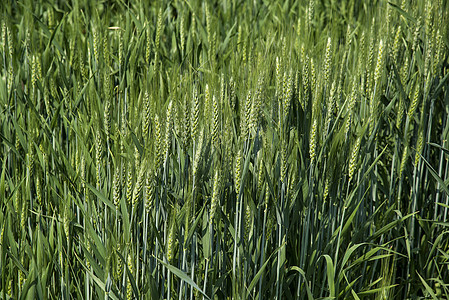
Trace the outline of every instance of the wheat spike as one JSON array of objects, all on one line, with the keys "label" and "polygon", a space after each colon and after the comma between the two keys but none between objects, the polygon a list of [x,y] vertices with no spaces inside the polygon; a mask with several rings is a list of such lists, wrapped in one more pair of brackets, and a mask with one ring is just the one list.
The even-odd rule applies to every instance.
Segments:
[{"label": "wheat spike", "polygon": [[212,223],[213,222],[216,210],[219,201],[220,183],[219,172],[217,169],[215,172],[213,187],[213,191],[211,203],[210,212],[210,223]]},{"label": "wheat spike", "polygon": [[349,164],[349,182],[351,182],[353,178],[353,177],[356,167],[358,155],[361,143],[361,137],[358,137],[354,145],[351,156]]}]

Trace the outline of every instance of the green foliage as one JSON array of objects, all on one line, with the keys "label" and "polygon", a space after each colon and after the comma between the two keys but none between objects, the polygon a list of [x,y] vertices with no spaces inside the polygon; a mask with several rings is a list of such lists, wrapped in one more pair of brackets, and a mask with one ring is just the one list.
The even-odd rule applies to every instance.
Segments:
[{"label": "green foliage", "polygon": [[446,0],[358,1],[153,1],[148,5],[142,1],[25,1],[3,1],[0,7],[0,171],[0,299],[100,299],[196,299],[363,299],[449,299],[449,229],[449,100],[449,5]]}]

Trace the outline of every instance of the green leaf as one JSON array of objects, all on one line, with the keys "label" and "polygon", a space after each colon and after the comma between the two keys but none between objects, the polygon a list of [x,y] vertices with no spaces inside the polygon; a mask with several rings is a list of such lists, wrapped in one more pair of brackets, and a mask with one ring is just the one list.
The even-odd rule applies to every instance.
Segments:
[{"label": "green leaf", "polygon": [[449,77],[449,73],[447,73],[444,77],[439,83],[438,85],[433,92],[433,96],[434,98],[438,96],[441,91],[442,91],[445,86],[447,87],[447,85],[446,81],[448,81]]},{"label": "green leaf", "polygon": [[[344,226],[341,232],[342,237],[346,232],[348,229],[349,231],[350,226],[352,223],[361,204],[364,199],[364,197],[362,197],[359,202],[358,204],[349,217],[346,221]],[[367,188],[367,192],[369,189],[370,188]],[[366,191],[365,194],[366,196]]]},{"label": "green leaf", "polygon": [[382,228],[376,231],[373,235],[369,237],[369,240],[375,240],[382,235],[389,231],[393,228],[399,224],[403,222],[410,217],[418,213],[419,212],[417,212],[406,215],[405,217],[395,220],[382,227]]},{"label": "green leaf", "polygon": [[103,194],[90,184],[88,183],[86,183],[87,187],[105,204],[110,207],[114,212],[116,209],[115,205],[104,196]]},{"label": "green leaf", "polygon": [[130,134],[134,143],[138,150],[140,156],[142,156],[144,151],[144,150],[142,146],[137,137],[133,131],[130,131]]},{"label": "green leaf", "polygon": [[427,143],[427,144],[438,148],[443,151],[446,155],[449,155],[449,150],[445,148],[442,147],[442,146],[435,143],[432,143],[431,142]]},{"label": "green leaf", "polygon": [[[430,260],[434,258],[433,254],[438,246],[439,246],[441,241],[442,241],[444,235],[448,233],[449,233],[449,231],[445,231],[438,235],[438,236],[433,243],[433,245],[430,251],[427,256],[428,256],[425,266],[426,267],[427,267],[430,261]],[[448,228],[449,227],[449,223],[447,223]]]},{"label": "green leaf", "polygon": [[343,270],[343,275],[347,283],[347,285],[343,291],[341,291],[339,296],[340,298],[346,295],[347,291],[350,290],[352,295],[353,296],[355,300],[359,300],[360,299],[352,287],[353,287],[357,280],[358,280],[363,276],[360,276],[356,278],[351,282],[349,284],[349,281],[344,271]]},{"label": "green leaf", "polygon": [[437,173],[425,158],[424,158],[421,153],[420,155],[422,159],[425,163],[427,165],[428,169],[432,175],[437,181],[439,185],[449,197],[449,189],[447,185],[443,180]]},{"label": "green leaf", "polygon": [[225,38],[223,42],[220,46],[221,47],[220,51],[223,53],[227,47],[228,44],[230,40],[230,38],[237,24],[237,21],[235,21],[233,26],[229,29]]},{"label": "green leaf", "polygon": [[16,148],[14,144],[12,143],[0,132],[0,139],[9,147],[11,151],[13,151],[16,156],[22,160],[23,160],[23,156],[20,153]]},{"label": "green leaf", "polygon": [[159,259],[160,258],[155,257],[160,263],[166,267],[174,274],[179,278],[184,281],[197,290],[202,294],[205,298],[210,300],[210,299],[188,275],[179,269],[172,265],[166,263]]},{"label": "green leaf", "polygon": [[449,208],[449,205],[447,205],[443,203],[437,202],[436,204],[443,207],[448,208]]},{"label": "green leaf", "polygon": [[252,291],[252,290],[257,283],[260,277],[263,273],[268,263],[273,256],[273,255],[277,253],[284,247],[286,243],[283,244],[275,250],[265,262],[254,277],[249,285],[247,289],[248,292]]},{"label": "green leaf", "polygon": [[203,214],[203,228],[204,234],[202,238],[203,250],[204,257],[207,261],[208,260],[210,259],[211,251],[211,232],[208,225],[210,224],[209,221],[208,214]]},{"label": "green leaf", "polygon": [[311,292],[310,288],[308,284],[305,272],[300,268],[296,266],[291,266],[293,267],[288,268],[287,272],[291,270],[299,272],[302,277],[304,278],[306,290],[307,295],[309,300],[313,300],[313,296]]},{"label": "green leaf", "polygon": [[346,249],[346,251],[341,264],[341,268],[345,268],[344,267],[346,263],[349,259],[353,252],[358,248],[363,245],[365,245],[365,243],[362,243],[351,246],[347,251]]},{"label": "green leaf", "polygon": [[[102,291],[106,293],[106,284],[92,272],[91,268],[87,267],[87,266],[77,255],[77,258],[79,262],[83,267],[88,274]],[[114,300],[118,300],[119,298],[113,293],[108,292],[107,294],[109,298],[113,299]]]},{"label": "green leaf", "polygon": [[95,248],[96,249],[98,250],[98,254],[101,255],[96,259],[101,259],[104,263],[106,256],[106,249],[94,229],[91,223],[89,223],[91,222],[86,220],[85,225],[85,229],[87,229],[87,232],[92,239],[93,239]]},{"label": "green leaf", "polygon": [[189,231],[187,236],[185,240],[185,243],[188,244],[189,242],[196,230],[199,222],[201,220],[205,207],[207,203],[205,203],[199,212],[195,220],[191,226],[189,226]]},{"label": "green leaf", "polygon": [[331,299],[336,297],[335,280],[335,271],[332,259],[329,255],[323,255],[324,259],[325,258],[327,266],[326,273],[327,271],[327,277],[330,294]]},{"label": "green leaf", "polygon": [[[6,166],[6,162],[7,160],[5,155],[3,158],[2,170],[0,178],[0,198],[4,200],[2,200],[3,202],[6,198],[5,197],[5,182]],[[2,204],[5,205],[5,203]]]},{"label": "green leaf", "polygon": [[398,286],[398,284],[394,284],[394,285],[383,286],[383,287],[378,288],[365,291],[361,292],[358,293],[359,296],[365,296],[379,293],[380,292],[390,289],[396,286]]},{"label": "green leaf", "polygon": [[392,7],[397,10],[397,12],[406,18],[410,20],[415,23],[416,23],[416,18],[415,18],[411,15],[403,10],[397,5],[396,4],[389,1],[388,4]]},{"label": "green leaf", "polygon": [[439,300],[435,293],[434,292],[431,288],[427,283],[421,276],[418,272],[417,270],[416,272],[424,286],[427,292],[431,295],[432,299],[437,300]]}]

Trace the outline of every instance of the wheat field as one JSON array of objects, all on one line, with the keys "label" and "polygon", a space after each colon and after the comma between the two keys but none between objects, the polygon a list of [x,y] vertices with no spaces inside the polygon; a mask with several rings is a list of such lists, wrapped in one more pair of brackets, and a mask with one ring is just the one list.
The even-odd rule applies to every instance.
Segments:
[{"label": "wheat field", "polygon": [[413,299],[449,299],[449,3],[445,0],[210,1],[188,0],[161,1],[13,0],[0,3],[0,267],[0,299]]}]

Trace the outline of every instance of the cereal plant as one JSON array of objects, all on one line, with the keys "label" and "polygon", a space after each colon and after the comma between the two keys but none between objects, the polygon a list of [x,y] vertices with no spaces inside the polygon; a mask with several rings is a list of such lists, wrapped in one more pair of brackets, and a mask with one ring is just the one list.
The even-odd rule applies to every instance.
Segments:
[{"label": "cereal plant", "polygon": [[449,299],[449,5],[446,0],[304,1],[150,1],[26,0],[0,2],[0,299],[427,299]]}]

